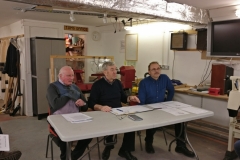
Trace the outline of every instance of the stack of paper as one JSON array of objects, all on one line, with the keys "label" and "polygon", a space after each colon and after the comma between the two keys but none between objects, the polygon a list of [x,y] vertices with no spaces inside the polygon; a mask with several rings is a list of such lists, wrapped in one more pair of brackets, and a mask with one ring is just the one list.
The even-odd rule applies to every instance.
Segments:
[{"label": "stack of paper", "polygon": [[181,109],[179,108],[191,107],[191,105],[185,104],[180,102],[174,101],[166,101],[168,102],[164,102],[160,104],[167,106],[171,108],[178,108]]},{"label": "stack of paper", "polygon": [[152,110],[154,110],[147,107],[139,105],[135,105],[137,106],[122,107],[116,108],[112,108],[112,110],[110,112],[116,115],[121,115],[135,113],[143,112]]},{"label": "stack of paper", "polygon": [[193,107],[190,105],[175,101],[169,101],[165,102],[151,104],[147,104],[146,107],[154,109],[161,109],[163,111],[167,112],[176,116],[183,115],[191,113],[196,114],[200,114],[208,112],[209,111],[199,108]]},{"label": "stack of paper", "polygon": [[63,117],[68,121],[72,123],[80,123],[92,121],[92,117],[89,116],[81,113],[73,113],[69,114],[62,114]]},{"label": "stack of paper", "polygon": [[9,140],[9,135],[5,134],[0,134],[0,151],[10,151]]},{"label": "stack of paper", "polygon": [[184,111],[185,111],[196,114],[199,114],[208,112],[208,111],[200,108],[192,107],[188,107],[180,109]]},{"label": "stack of paper", "polygon": [[161,110],[164,111],[174,115],[177,116],[189,114],[188,112],[175,108],[165,108]]},{"label": "stack of paper", "polygon": [[169,106],[165,105],[162,103],[155,103],[153,104],[149,104],[145,105],[149,108],[156,109],[171,108]]}]

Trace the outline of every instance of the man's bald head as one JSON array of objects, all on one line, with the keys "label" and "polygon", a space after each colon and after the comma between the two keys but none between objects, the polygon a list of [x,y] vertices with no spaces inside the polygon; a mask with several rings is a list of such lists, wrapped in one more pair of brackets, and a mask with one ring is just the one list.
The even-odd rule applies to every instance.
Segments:
[{"label": "man's bald head", "polygon": [[71,85],[73,83],[74,77],[74,73],[71,67],[67,66],[62,67],[59,71],[59,74],[58,75],[59,79],[66,85]]}]

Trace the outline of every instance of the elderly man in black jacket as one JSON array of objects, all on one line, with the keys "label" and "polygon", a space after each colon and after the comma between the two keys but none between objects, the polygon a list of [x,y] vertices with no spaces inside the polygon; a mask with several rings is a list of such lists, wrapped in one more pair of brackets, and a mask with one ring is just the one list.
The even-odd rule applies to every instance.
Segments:
[{"label": "elderly man in black jacket", "polygon": [[[138,98],[135,96],[128,96],[124,93],[123,88],[121,83],[117,78],[116,80],[116,75],[117,73],[115,64],[112,62],[105,62],[102,66],[104,77],[95,82],[92,87],[91,90],[89,101],[89,106],[94,110],[96,110],[106,112],[110,112],[111,108],[115,108],[120,107],[122,106],[121,102],[126,103],[132,101],[136,102],[140,102]],[[124,133],[123,142],[121,147],[118,153],[118,155],[126,159],[127,160],[137,160],[137,158],[130,153],[135,150],[135,132],[127,132],[129,133]],[[106,146],[102,154],[102,160],[108,160],[110,156],[110,151],[115,147],[112,145],[108,146]],[[113,136],[108,136],[106,139],[107,142],[110,143],[113,141]]]}]

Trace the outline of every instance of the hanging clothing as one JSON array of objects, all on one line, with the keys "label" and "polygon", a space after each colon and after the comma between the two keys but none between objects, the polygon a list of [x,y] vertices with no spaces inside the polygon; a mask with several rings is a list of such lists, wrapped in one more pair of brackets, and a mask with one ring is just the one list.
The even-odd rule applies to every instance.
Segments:
[{"label": "hanging clothing", "polygon": [[5,74],[7,73],[9,77],[17,77],[17,61],[19,54],[19,50],[11,43],[10,42],[7,52],[6,61],[2,73]]},{"label": "hanging clothing", "polygon": [[2,71],[4,67],[4,64],[6,60],[6,56],[8,47],[10,42],[9,40],[1,40],[0,47],[0,71]]},{"label": "hanging clothing", "polygon": [[9,39],[4,39],[6,40],[1,40],[0,55],[0,71],[1,87],[0,98],[2,98],[2,100],[5,96],[5,94],[4,94],[6,90],[6,81],[8,81],[9,77],[8,75],[2,74],[3,69],[5,64],[6,58],[8,47],[10,43]]}]

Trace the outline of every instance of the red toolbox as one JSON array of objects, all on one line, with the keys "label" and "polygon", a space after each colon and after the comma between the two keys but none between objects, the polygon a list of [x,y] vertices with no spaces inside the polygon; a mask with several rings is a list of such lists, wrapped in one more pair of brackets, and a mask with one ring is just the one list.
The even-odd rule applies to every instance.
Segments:
[{"label": "red toolbox", "polygon": [[211,95],[220,95],[220,88],[209,88],[208,92],[209,91],[208,93]]}]

